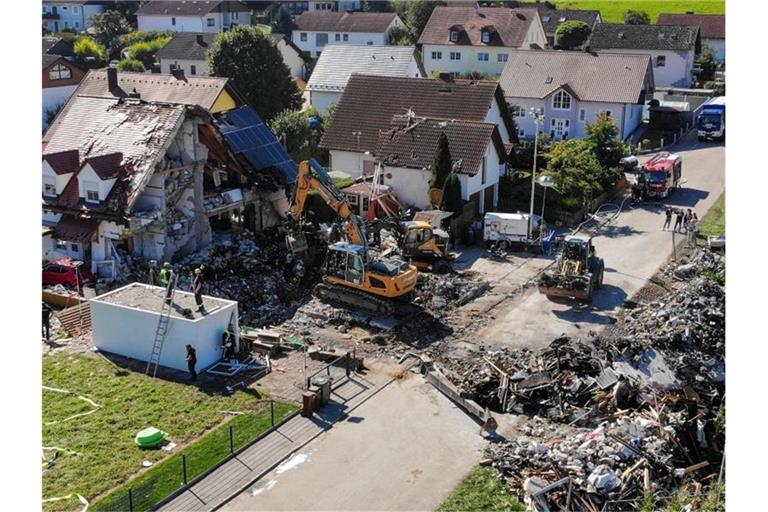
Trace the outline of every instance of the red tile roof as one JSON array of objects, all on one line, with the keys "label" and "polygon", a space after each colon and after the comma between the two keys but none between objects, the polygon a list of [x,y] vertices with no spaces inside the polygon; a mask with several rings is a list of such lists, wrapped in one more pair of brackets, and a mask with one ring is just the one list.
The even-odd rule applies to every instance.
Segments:
[{"label": "red tile roof", "polygon": [[116,179],[122,170],[122,164],[123,154],[119,152],[88,158],[83,164],[90,164],[91,167],[101,180]]},{"label": "red tile roof", "polygon": [[396,17],[396,13],[341,12],[319,11],[309,11],[301,14],[295,21],[296,30],[309,31],[365,32],[370,33],[384,33]]},{"label": "red tile roof", "polygon": [[86,219],[75,217],[71,215],[63,215],[57,224],[54,229],[54,236],[59,239],[70,241],[85,243],[91,241],[95,232],[99,225],[99,221],[92,219]]},{"label": "red tile roof", "polygon": [[454,80],[449,82],[433,79],[389,77],[353,74],[350,79],[339,102],[331,125],[323,136],[320,145],[328,149],[359,152],[376,150],[380,131],[389,129],[393,116],[406,114],[410,109],[416,116],[475,121],[484,121],[495,100],[502,112],[506,112],[506,105],[498,82],[485,80]]},{"label": "red tile roof", "polygon": [[707,14],[659,14],[658,25],[699,25],[702,38],[719,39],[725,39],[725,15]]},{"label": "red tile roof", "polygon": [[484,155],[489,143],[493,142],[502,162],[506,160],[506,153],[495,124],[462,120],[412,117],[406,116],[394,116],[389,129],[380,133],[377,147],[376,154],[385,164],[396,167],[420,169],[431,169],[438,147],[438,141],[441,133],[445,133],[448,139],[452,162],[462,161],[460,173],[474,176],[480,169]]},{"label": "red tile roof", "polygon": [[[433,12],[419,39],[417,44],[446,44],[521,47],[531,24],[539,14],[535,8],[479,8],[437,7]],[[492,38],[490,43],[482,43],[481,34],[485,27],[491,28]],[[455,42],[450,42],[450,32],[452,27],[460,27],[459,41]]]},{"label": "red tile roof", "polygon": [[73,173],[77,171],[80,167],[79,160],[79,153],[77,149],[64,151],[48,154],[43,156],[43,160],[46,161],[57,175]]}]

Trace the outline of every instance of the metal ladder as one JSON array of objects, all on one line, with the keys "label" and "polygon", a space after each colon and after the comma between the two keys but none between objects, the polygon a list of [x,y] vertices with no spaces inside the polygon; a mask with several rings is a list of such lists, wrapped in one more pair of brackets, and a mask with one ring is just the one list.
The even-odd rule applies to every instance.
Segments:
[{"label": "metal ladder", "polygon": [[168,330],[173,301],[177,287],[178,274],[174,273],[173,280],[173,286],[170,298],[170,303],[167,302],[163,296],[161,309],[152,349],[145,373],[146,375],[150,375],[150,369],[152,369],[152,377],[156,377],[157,370],[159,365],[162,349]]}]

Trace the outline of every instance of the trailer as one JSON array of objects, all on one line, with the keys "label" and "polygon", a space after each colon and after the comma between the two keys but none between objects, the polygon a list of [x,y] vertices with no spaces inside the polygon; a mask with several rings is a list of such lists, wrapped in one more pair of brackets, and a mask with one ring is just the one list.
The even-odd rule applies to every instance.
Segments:
[{"label": "trailer", "polygon": [[724,140],[725,136],[725,96],[712,98],[702,105],[700,113],[697,120],[697,130],[698,140],[702,141],[706,139],[711,139]]},{"label": "trailer", "polygon": [[[508,250],[514,247],[522,247],[533,243],[537,241],[541,232],[542,223],[546,227],[541,216],[535,215],[532,217],[526,213],[511,213],[489,212],[485,214],[483,236],[486,247],[496,244],[503,250]],[[528,238],[528,231],[529,219],[532,219],[531,234],[531,239]]]}]

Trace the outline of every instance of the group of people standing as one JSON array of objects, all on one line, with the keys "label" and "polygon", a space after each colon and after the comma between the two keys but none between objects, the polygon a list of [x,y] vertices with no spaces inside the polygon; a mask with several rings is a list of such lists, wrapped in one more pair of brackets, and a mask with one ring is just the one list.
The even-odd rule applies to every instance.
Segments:
[{"label": "group of people standing", "polygon": [[[165,262],[159,273],[157,271],[157,264],[155,260],[150,260],[149,265],[148,280],[150,285],[155,286],[164,286],[166,289],[165,302],[170,305],[172,296],[176,285],[176,275],[169,262]],[[204,264],[194,270],[192,289],[197,307],[197,311],[203,313],[205,310],[202,297],[204,282]]]},{"label": "group of people standing", "polygon": [[[699,229],[699,220],[696,213],[689,208],[687,210],[680,208],[675,208],[667,207],[665,211],[665,221],[662,229],[666,231],[670,226],[672,231],[686,234],[688,241],[690,245],[696,245]],[[674,225],[672,225],[672,219],[675,216]]]}]

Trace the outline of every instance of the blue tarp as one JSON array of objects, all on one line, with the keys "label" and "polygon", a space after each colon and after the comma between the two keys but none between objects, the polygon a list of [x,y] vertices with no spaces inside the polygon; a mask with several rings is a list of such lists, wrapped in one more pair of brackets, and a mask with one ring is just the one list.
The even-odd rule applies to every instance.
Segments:
[{"label": "blue tarp", "polygon": [[242,155],[255,170],[259,171],[273,167],[282,170],[288,183],[295,182],[298,172],[298,167],[270,129],[250,106],[243,106],[218,116],[217,124],[222,134],[234,153]]}]

